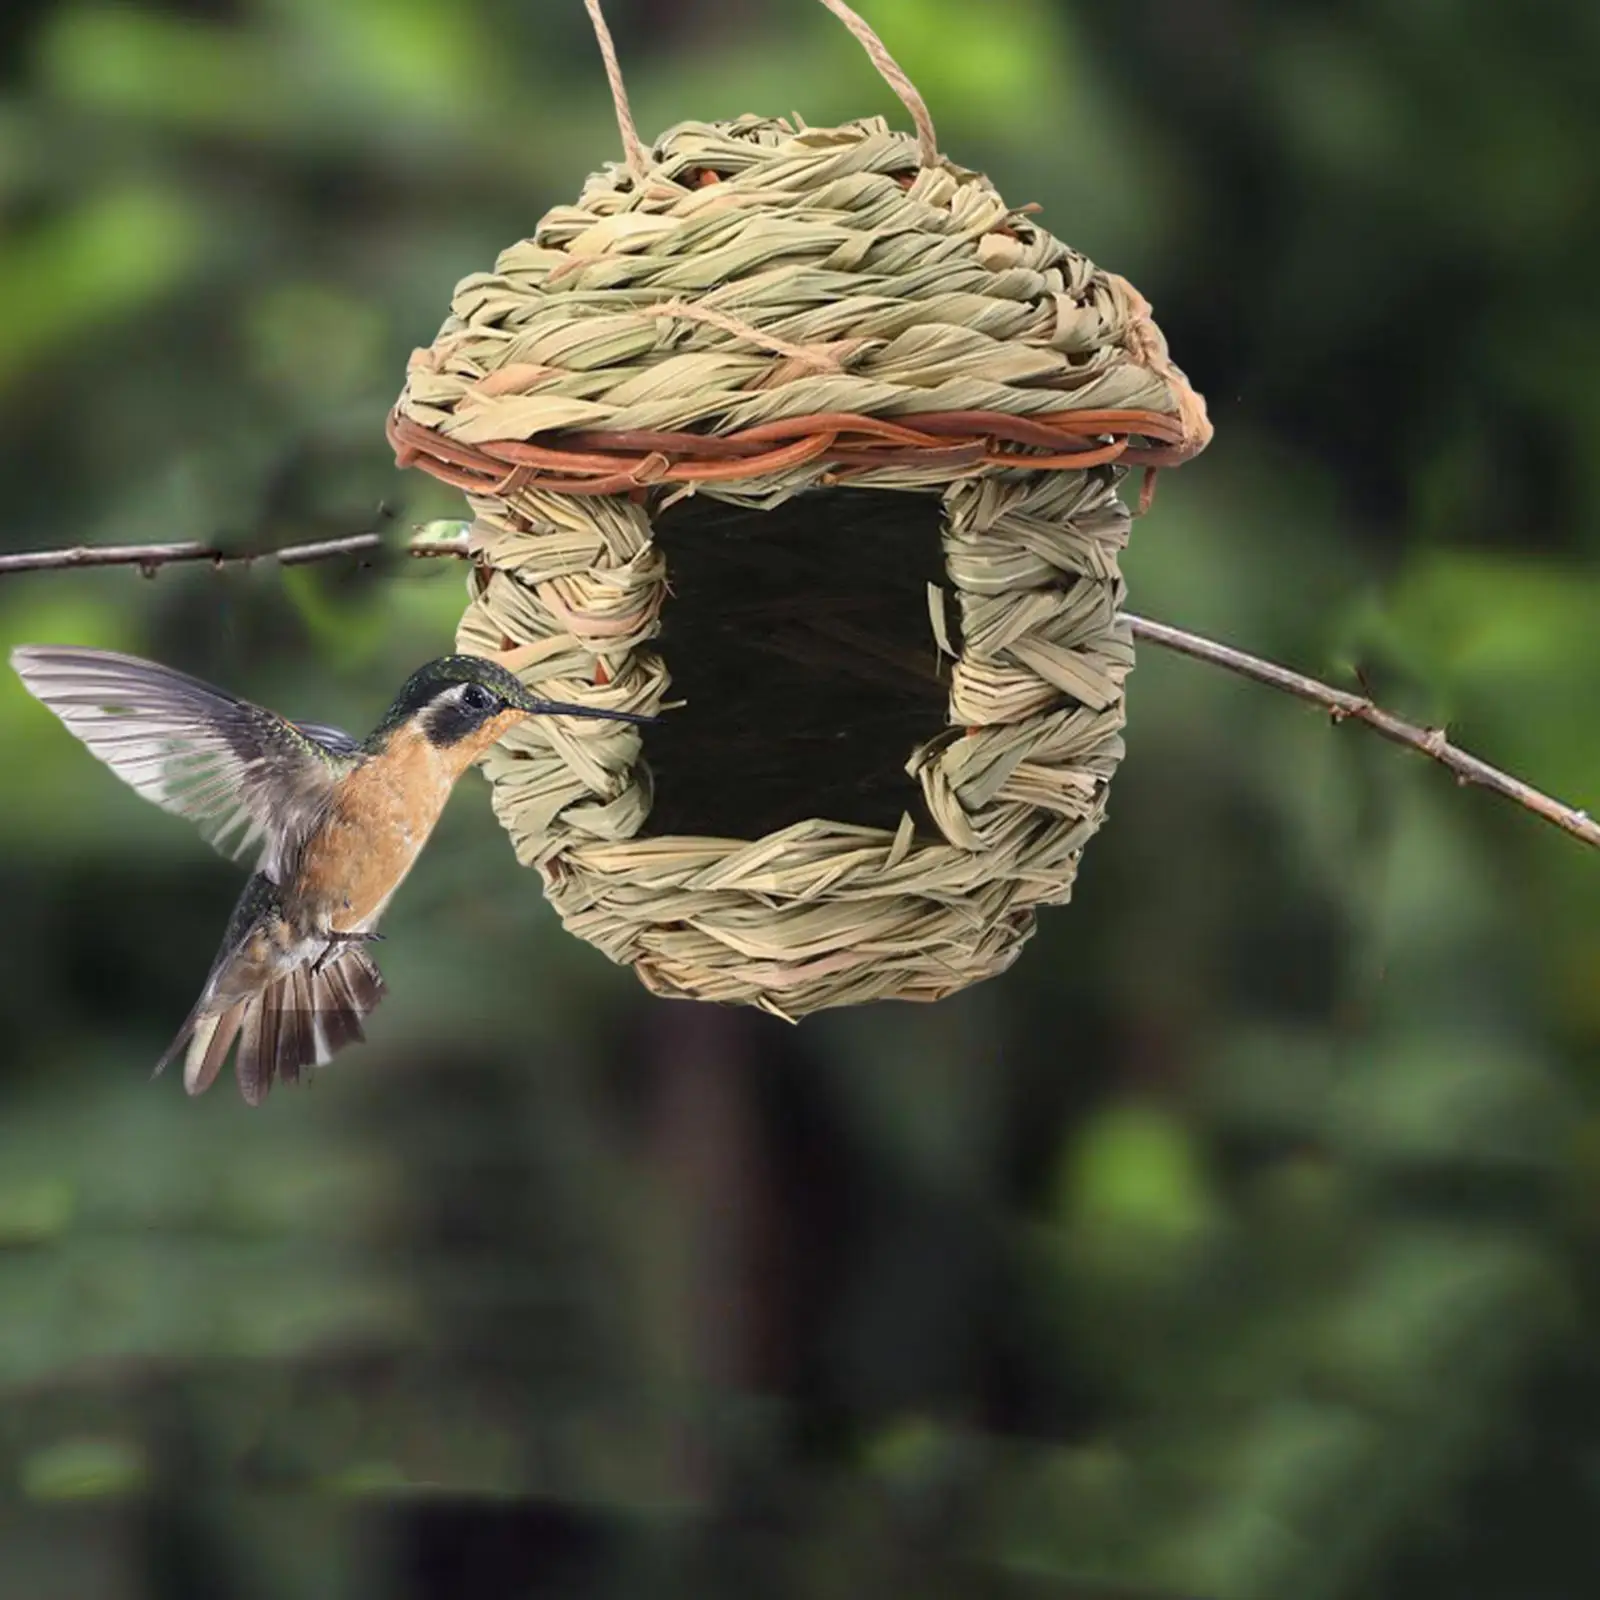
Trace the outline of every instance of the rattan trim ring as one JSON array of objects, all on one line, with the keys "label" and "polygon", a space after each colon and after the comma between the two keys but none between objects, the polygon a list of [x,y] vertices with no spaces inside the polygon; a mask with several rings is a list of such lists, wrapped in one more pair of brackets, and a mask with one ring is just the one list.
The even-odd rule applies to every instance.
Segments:
[{"label": "rattan trim ring", "polygon": [[[734,483],[817,461],[844,468],[823,481],[847,482],[851,474],[893,464],[951,470],[1004,466],[1037,470],[1081,470],[1114,462],[1155,468],[1179,465],[1203,448],[1203,439],[1186,438],[1180,419],[1150,410],[1066,411],[1028,417],[981,411],[913,414],[892,422],[851,412],[784,419],[718,437],[689,433],[593,430],[546,435],[543,443],[503,439],[472,447],[395,412],[388,418],[387,433],[399,466],[420,465],[434,477],[470,493],[505,494],[526,488],[580,495],[609,495],[662,484]],[[1140,437],[1161,443],[1134,444]]]}]

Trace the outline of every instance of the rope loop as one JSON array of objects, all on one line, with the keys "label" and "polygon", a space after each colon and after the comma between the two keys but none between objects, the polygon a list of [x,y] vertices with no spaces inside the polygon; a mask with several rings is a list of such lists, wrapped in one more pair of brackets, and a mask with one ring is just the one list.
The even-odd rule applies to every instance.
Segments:
[{"label": "rope loop", "polygon": [[[925,167],[935,167],[939,159],[936,131],[928,108],[918,89],[865,19],[843,0],[821,0],[862,45],[877,71],[906,107],[917,130],[921,164]],[[641,182],[648,171],[648,156],[637,131],[611,33],[603,15],[600,0],[584,0],[598,41],[612,96],[628,169]]]}]

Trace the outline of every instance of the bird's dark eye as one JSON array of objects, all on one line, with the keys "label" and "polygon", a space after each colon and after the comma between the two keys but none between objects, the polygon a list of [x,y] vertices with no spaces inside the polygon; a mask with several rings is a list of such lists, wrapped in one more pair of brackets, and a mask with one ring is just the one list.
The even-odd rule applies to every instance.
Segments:
[{"label": "bird's dark eye", "polygon": [[467,709],[479,713],[486,712],[494,708],[497,702],[493,693],[482,685],[475,683],[468,683],[462,691],[461,702]]}]

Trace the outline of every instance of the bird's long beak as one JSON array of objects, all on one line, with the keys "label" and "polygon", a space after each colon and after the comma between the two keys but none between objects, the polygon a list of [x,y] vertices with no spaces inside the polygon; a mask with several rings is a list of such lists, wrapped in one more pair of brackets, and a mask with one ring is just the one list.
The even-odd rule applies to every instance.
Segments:
[{"label": "bird's long beak", "polygon": [[514,708],[532,715],[558,715],[601,720],[607,720],[642,725],[651,725],[657,721],[656,717],[647,714],[608,710],[540,699],[525,691],[513,702]]}]

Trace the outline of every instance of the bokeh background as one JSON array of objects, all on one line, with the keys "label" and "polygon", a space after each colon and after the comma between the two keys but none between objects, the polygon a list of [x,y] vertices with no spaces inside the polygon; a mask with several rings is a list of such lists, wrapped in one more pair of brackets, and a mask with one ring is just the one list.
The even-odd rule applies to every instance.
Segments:
[{"label": "bokeh background", "polygon": [[[657,1001],[559,930],[470,777],[386,923],[390,997],[365,1048],[254,1114],[225,1086],[194,1103],[148,1068],[189,1006],[238,886],[238,872],[103,771],[3,674],[0,695],[0,1593],[75,1600],[916,1594],[1565,1600],[1600,1593],[1600,864],[1577,844],[1418,759],[1262,690],[1146,647],[1131,686],[1129,754],[1077,890],[1008,977],[936,1008],[878,1007],[803,1024]],[[1600,807],[1600,189],[1600,10],[1586,0],[1129,0],[862,0],[933,106],[945,147],[1147,293],[1218,424],[1211,452],[1165,482],[1126,562],[1136,608],[1356,684],[1577,803]],[[193,537],[253,546],[459,514],[447,490],[394,470],[381,428],[411,348],[433,337],[456,279],[487,264],[618,145],[579,0],[9,0],[0,31],[0,548]],[[445,648],[464,599],[459,571],[344,566],[54,574],[0,581],[0,639],[92,642],[169,660],[296,715],[366,728],[410,667]],[[809,0],[608,0],[643,130],[757,109],[825,122],[897,108],[845,32]]]}]

